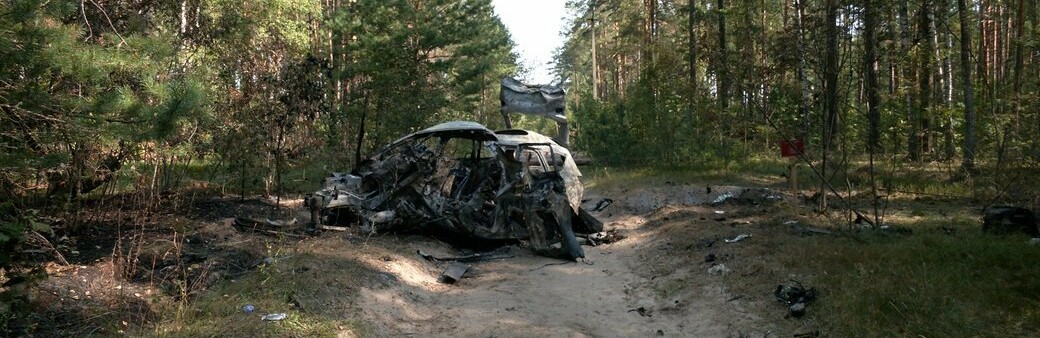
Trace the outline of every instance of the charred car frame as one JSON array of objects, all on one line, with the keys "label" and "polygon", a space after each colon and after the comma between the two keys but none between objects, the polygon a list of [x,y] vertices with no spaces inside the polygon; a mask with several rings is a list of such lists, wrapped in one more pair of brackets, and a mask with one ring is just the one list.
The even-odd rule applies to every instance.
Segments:
[{"label": "charred car frame", "polygon": [[440,124],[401,138],[384,147],[375,155],[363,161],[351,173],[334,173],[325,179],[321,188],[307,198],[306,204],[312,211],[312,226],[335,225],[358,226],[362,232],[420,232],[474,240],[497,241],[522,240],[538,254],[573,259],[585,257],[575,234],[601,232],[603,224],[580,208],[583,190],[580,180],[581,175],[569,151],[546,136],[530,131],[513,129],[494,132],[475,122],[455,121]]}]

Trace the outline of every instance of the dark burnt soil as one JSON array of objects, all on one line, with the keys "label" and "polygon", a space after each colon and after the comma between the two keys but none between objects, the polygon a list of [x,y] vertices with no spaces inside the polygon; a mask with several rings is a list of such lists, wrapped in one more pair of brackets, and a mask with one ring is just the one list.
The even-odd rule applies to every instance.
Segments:
[{"label": "dark burnt soil", "polygon": [[[638,336],[653,335],[692,336],[787,336],[816,330],[814,307],[810,305],[804,318],[792,319],[771,294],[777,285],[807,277],[785,267],[797,264],[798,257],[778,255],[805,241],[806,236],[830,236],[804,231],[805,227],[824,227],[792,196],[732,187],[715,187],[710,193],[702,187],[669,185],[645,189],[589,189],[585,208],[591,211],[606,196],[617,202],[595,213],[620,240],[614,243],[586,248],[587,260],[566,264],[519,249],[511,252],[511,258],[471,264],[472,271],[455,286],[436,282],[444,266],[418,257],[417,249],[438,256],[459,256],[466,252],[426,237],[398,235],[365,237],[339,232],[305,236],[307,217],[299,199],[285,201],[280,208],[268,199],[228,197],[202,191],[166,196],[150,208],[141,207],[142,197],[124,196],[89,202],[80,215],[56,217],[55,236],[49,239],[70,264],[62,265],[46,249],[37,254],[48,262],[48,277],[32,289],[32,317],[18,319],[24,325],[21,331],[39,336],[133,335],[172,329],[182,335],[282,335],[281,326],[258,326],[241,318],[240,303],[261,301],[257,306],[284,307],[287,301],[296,321],[317,327],[326,323],[363,322],[359,327],[331,329],[344,336],[399,334],[431,336]],[[232,226],[235,217],[296,221],[272,234],[246,231]],[[213,293],[238,281],[249,287],[268,288],[277,296],[260,301],[253,295]],[[221,305],[217,310],[180,306],[195,299]],[[728,192],[732,198],[717,204],[711,202]],[[174,315],[172,328],[169,309],[186,309]],[[752,237],[728,243],[743,233]]]},{"label": "dark burnt soil", "polygon": [[242,216],[260,219],[290,219],[299,206],[298,200],[278,206],[263,198],[224,197],[208,191],[190,191],[174,195],[147,196],[139,194],[125,194],[79,201],[82,210],[76,214],[53,211],[47,219],[55,233],[27,252],[49,275],[30,290],[31,314],[13,319],[8,325],[13,334],[26,333],[38,336],[70,336],[123,334],[135,326],[148,326],[156,323],[156,307],[166,302],[185,301],[221,282],[240,277],[265,263],[270,242],[289,243],[299,240],[304,220],[298,221],[300,225],[283,229],[287,236],[270,236],[236,230],[232,225],[233,217]]}]

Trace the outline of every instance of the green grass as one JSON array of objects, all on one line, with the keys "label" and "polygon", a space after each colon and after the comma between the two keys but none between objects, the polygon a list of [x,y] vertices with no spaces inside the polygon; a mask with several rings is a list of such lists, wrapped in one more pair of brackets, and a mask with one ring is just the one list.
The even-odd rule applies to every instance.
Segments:
[{"label": "green grass", "polygon": [[922,233],[904,236],[858,235],[842,238],[807,238],[792,256],[791,267],[815,275],[813,283],[822,293],[814,311],[823,323],[829,336],[842,337],[870,337],[903,336],[923,337],[1040,336],[1040,251],[1040,247],[1029,246],[1025,236],[997,237],[967,230],[952,236],[935,231]]},{"label": "green grass", "polygon": [[[947,180],[952,172],[932,164],[889,170],[886,180],[893,188],[926,194],[902,194],[887,198],[886,224],[913,231],[906,235],[867,230],[840,232],[837,236],[781,237],[763,257],[783,266],[786,271],[806,277],[801,281],[818,289],[822,294],[809,310],[826,337],[1040,337],[1040,246],[1030,246],[1025,235],[997,236],[981,232],[980,208],[988,201],[973,191],[972,182]],[[746,163],[713,169],[706,167],[656,169],[640,168],[582,168],[590,185],[636,187],[644,184],[659,185],[665,182],[743,185],[758,182],[782,182],[786,163],[767,159],[753,160]],[[835,176],[835,187],[844,192],[846,174],[854,189],[867,190],[866,171],[851,169]],[[843,221],[843,217],[827,217],[807,214],[821,225],[849,229],[834,223]],[[657,290],[661,297],[681,292],[682,284],[668,283]],[[810,178],[813,174],[803,165],[800,177]],[[855,199],[863,207],[867,196]],[[954,234],[946,234],[941,228],[954,229]],[[993,180],[993,177],[977,177],[977,181]]]},{"label": "green grass", "polygon": [[[720,162],[702,163],[698,165],[671,167],[607,167],[597,166],[581,167],[583,177],[582,181],[587,186],[610,186],[619,184],[634,185],[638,184],[651,185],[659,185],[669,182],[680,184],[686,183],[707,184],[750,185],[772,184],[783,182],[782,176],[787,172],[787,161],[779,158],[763,157],[752,157],[740,162]],[[811,177],[811,172],[806,168],[801,168],[800,173],[804,177]]]},{"label": "green grass", "polygon": [[[174,337],[334,337],[341,332],[352,332],[355,336],[371,335],[356,311],[350,311],[349,303],[355,296],[356,288],[349,285],[339,285],[329,279],[339,275],[317,270],[323,268],[356,269],[356,263],[328,262],[329,258],[311,254],[297,254],[248,273],[240,279],[222,282],[215,288],[204,292],[186,303],[167,304],[160,313],[161,319],[152,332],[143,332],[139,334]],[[287,313],[287,318],[280,321],[260,321],[260,315],[268,313]],[[246,304],[253,304],[257,310],[251,314],[244,313],[243,308]]]},{"label": "green grass", "polygon": [[[612,185],[620,183],[662,184],[666,182],[679,183],[742,185],[772,185],[786,187],[790,160],[770,155],[756,155],[737,161],[714,160],[693,165],[666,167],[641,166],[617,167],[590,166],[581,168],[584,177],[583,181],[588,185]],[[959,197],[973,197],[974,181],[950,183],[951,178],[959,173],[956,166],[940,163],[936,163],[913,166],[902,164],[897,167],[879,163],[875,167],[876,179],[879,189],[887,189],[932,195]],[[835,171],[834,164],[827,170],[831,185],[843,194],[850,184],[854,190],[868,190],[870,182],[868,165],[865,160],[857,160]],[[820,171],[819,162],[812,167],[799,161],[797,174],[800,188],[808,190],[817,189],[821,181],[814,170]]]}]

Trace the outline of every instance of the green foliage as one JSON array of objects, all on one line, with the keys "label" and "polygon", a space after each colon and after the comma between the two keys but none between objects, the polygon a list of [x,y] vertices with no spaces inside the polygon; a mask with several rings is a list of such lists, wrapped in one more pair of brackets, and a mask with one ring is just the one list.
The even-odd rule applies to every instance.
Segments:
[{"label": "green foliage", "polygon": [[199,118],[203,114],[207,113],[206,109],[209,98],[206,87],[200,82],[191,80],[183,80],[170,83],[162,88],[163,92],[158,96],[158,100],[163,103],[150,114],[154,120],[152,135],[156,140],[162,140],[167,138],[172,134],[180,129],[177,123],[189,118]]},{"label": "green foliage", "polygon": [[25,328],[18,325],[31,313],[29,294],[27,288],[47,276],[40,269],[26,266],[21,253],[23,243],[28,231],[33,231],[53,235],[53,231],[50,226],[40,220],[36,210],[18,210],[12,201],[2,201],[0,205],[0,273],[0,279],[3,283],[0,287],[0,332],[9,335],[25,335]]},{"label": "green foliage", "polygon": [[259,181],[269,194],[280,185],[279,173],[313,163],[338,163],[337,168],[347,169],[359,134],[364,133],[364,153],[406,133],[445,120],[464,119],[497,124],[497,80],[516,69],[509,33],[493,13],[491,1],[367,1],[335,3],[289,0],[270,1],[208,0],[176,3],[115,1],[101,3],[12,1],[4,3],[0,47],[0,78],[13,80],[0,82],[0,147],[0,171],[20,196],[48,187],[80,186],[102,168],[104,154],[130,149],[129,162],[147,157],[157,167],[168,168],[159,162],[184,161],[212,155],[245,187]]},{"label": "green foliage", "polygon": [[816,273],[816,286],[824,291],[818,303],[830,335],[849,337],[872,336],[939,336],[950,337],[989,336],[1034,336],[1039,332],[1035,324],[1040,318],[1036,305],[1040,300],[1040,271],[1030,264],[1040,258],[1040,252],[1026,245],[1026,238],[967,234],[957,236],[930,233],[904,237],[863,238],[858,241],[850,240],[824,241],[808,245],[800,263],[812,262]]},{"label": "green foliage", "polygon": [[0,73],[4,79],[18,79],[0,84],[0,105],[4,113],[0,119],[0,144],[7,150],[1,158],[0,168],[15,183],[21,184],[32,180],[42,170],[63,170],[74,181],[79,181],[79,175],[92,175],[84,167],[97,165],[99,154],[114,151],[123,145],[174,137],[185,120],[196,119],[209,113],[209,89],[191,69],[171,67],[177,57],[175,37],[160,31],[127,34],[101,29],[100,21],[93,23],[65,19],[77,12],[70,2],[54,2],[14,1],[9,7],[12,11],[0,17],[4,29],[0,31],[0,41],[12,48],[1,50]]},{"label": "green foliage", "polygon": [[[373,334],[361,319],[361,314],[344,305],[356,296],[358,286],[344,280],[341,274],[347,274],[360,280],[366,280],[371,272],[361,264],[348,259],[332,258],[328,255],[317,255],[312,252],[297,252],[273,264],[264,267],[230,283],[225,283],[193,300],[188,306],[167,306],[162,320],[158,323],[156,329],[171,337],[225,336],[242,337],[271,336],[290,336],[329,337],[351,333],[362,336],[369,336]],[[257,314],[243,314],[242,307],[246,304],[254,305],[258,313],[285,312],[288,317],[274,325],[257,325]],[[320,273],[299,273],[303,270],[319,268],[329,269]]]},{"label": "green foliage", "polygon": [[[557,75],[569,84],[570,105],[581,128],[574,137],[578,146],[611,163],[631,162],[645,163],[644,158],[661,159],[667,166],[699,155],[697,149],[711,148],[705,155],[734,158],[749,150],[775,152],[779,137],[804,137],[810,159],[823,158],[824,103],[835,102],[839,108],[836,136],[829,157],[865,156],[869,128],[864,87],[864,62],[863,11],[868,3],[879,15],[876,46],[880,107],[881,153],[897,159],[906,156],[914,139],[927,159],[953,163],[965,141],[962,72],[958,59],[959,19],[952,3],[874,1],[867,3],[837,2],[838,86],[836,96],[824,90],[827,15],[825,2],[631,2],[611,0],[580,0],[567,2],[573,14],[565,43],[555,57]],[[1040,158],[1040,143],[1035,137],[1040,115],[1029,113],[1037,108],[1037,61],[1027,56],[1037,40],[1036,6],[1028,1],[990,2],[969,6],[972,64],[978,143],[977,153],[983,163],[1025,163],[1027,158]],[[984,23],[999,16],[1007,20],[1008,30]],[[921,17],[931,17],[936,28],[920,27]],[[727,81],[729,106],[722,108],[722,92]],[[614,153],[605,145],[613,142],[622,144]],[[993,34],[1005,34],[1005,40],[994,40]],[[921,112],[925,98],[932,104]],[[595,123],[612,123],[612,126],[591,126]],[[627,144],[638,144],[634,153]],[[696,13],[691,25],[690,10]],[[923,69],[922,61],[933,65]]]},{"label": "green foliage", "polygon": [[334,67],[334,77],[357,84],[348,95],[340,111],[351,112],[346,117],[346,124],[358,127],[365,118],[366,136],[364,147],[367,153],[383,144],[404,134],[435,123],[455,119],[477,120],[486,124],[497,121],[497,91],[499,78],[514,71],[515,57],[511,54],[512,44],[503,24],[494,16],[490,1],[425,1],[420,4],[399,0],[395,1],[361,1],[346,5],[335,13],[331,22],[333,35],[351,39],[341,48],[349,62],[337,61]]},{"label": "green foliage", "polygon": [[26,229],[33,227],[35,223],[39,223],[32,219],[17,213],[11,201],[7,201],[0,205],[0,236],[0,268],[9,269],[14,260],[16,246],[20,243],[22,236]]}]

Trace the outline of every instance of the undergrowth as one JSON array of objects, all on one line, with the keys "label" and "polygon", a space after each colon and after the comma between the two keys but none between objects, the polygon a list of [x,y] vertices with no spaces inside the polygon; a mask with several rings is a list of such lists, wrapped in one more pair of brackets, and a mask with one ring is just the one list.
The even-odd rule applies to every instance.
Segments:
[{"label": "undergrowth", "polygon": [[903,236],[856,235],[852,237],[817,240],[794,247],[799,264],[808,265],[794,268],[807,270],[815,275],[815,286],[822,292],[817,311],[830,336],[843,337],[905,336],[922,337],[1030,336],[1040,335],[1040,268],[1035,263],[1040,261],[1040,248],[1028,245],[1024,236],[999,237],[983,234],[978,231],[966,231],[955,235],[933,232]]},{"label": "undergrowth", "polygon": [[[847,224],[836,202],[829,213],[809,212],[810,222],[837,231],[834,236],[790,237],[774,238],[769,251],[759,253],[763,259],[776,262],[792,273],[806,278],[800,281],[819,289],[821,297],[809,308],[824,337],[1040,337],[1040,246],[1029,245],[1026,235],[996,236],[981,231],[981,211],[987,204],[1004,203],[1033,207],[1036,199],[1027,194],[1015,194],[1015,190],[1031,190],[997,175],[957,181],[954,172],[928,165],[889,170],[881,179],[881,186],[891,190],[884,192],[884,223],[892,228],[884,231]],[[634,187],[659,185],[665,183],[732,182],[726,184],[739,185],[757,180],[771,182],[774,188],[783,189],[785,163],[759,159],[727,170],[706,168],[646,169],[638,168],[602,168],[586,171],[586,177],[593,185]],[[866,171],[853,169],[835,174],[833,182],[841,193],[850,186],[860,194],[853,202],[867,212]],[[767,217],[778,219],[796,218],[792,211],[780,211]],[[804,186],[819,188],[819,181],[808,181]],[[802,171],[801,177],[811,178],[812,173]],[[1006,192],[1000,186],[1013,187]]]},{"label": "undergrowth", "polygon": [[[334,281],[330,279],[340,274],[330,274],[321,268],[331,268],[328,258],[306,253],[291,254],[286,251],[272,254],[271,259],[257,270],[247,274],[238,279],[227,281],[193,299],[188,304],[178,304],[167,308],[161,321],[149,331],[138,334],[174,337],[330,337],[345,332],[350,332],[354,335],[368,335],[367,328],[348,304],[355,295],[355,287],[345,286],[331,287],[338,283],[350,283],[350,281]],[[263,321],[260,316],[273,313],[285,313],[287,318],[277,321]],[[253,312],[244,311],[245,305],[253,305]],[[355,266],[350,267],[338,266],[336,268],[359,269]]]}]

